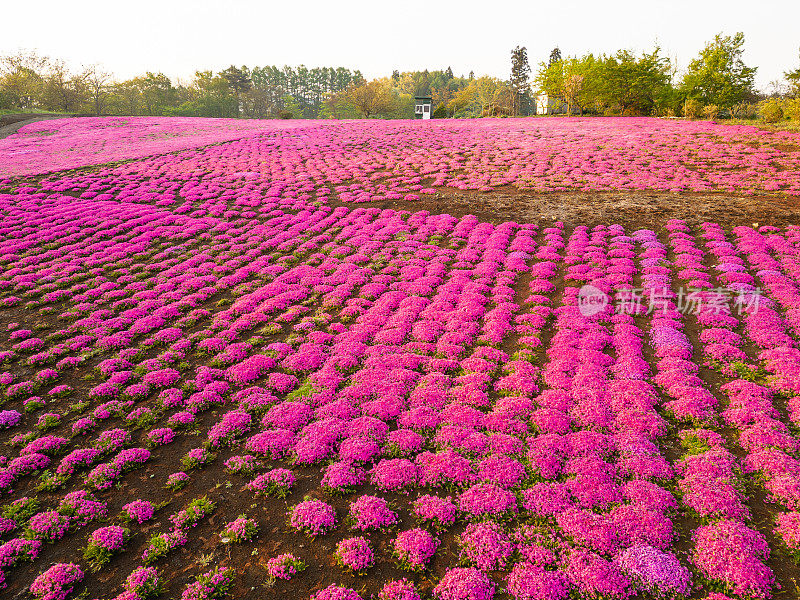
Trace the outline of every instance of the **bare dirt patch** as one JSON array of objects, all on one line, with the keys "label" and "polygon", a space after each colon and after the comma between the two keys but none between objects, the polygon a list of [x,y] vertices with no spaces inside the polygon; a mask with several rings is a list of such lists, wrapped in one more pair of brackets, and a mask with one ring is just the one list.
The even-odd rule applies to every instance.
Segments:
[{"label": "bare dirt patch", "polygon": [[[685,219],[691,226],[706,222],[716,222],[728,229],[735,226],[770,225],[782,227],[800,223],[800,199],[775,196],[740,196],[721,193],[678,193],[647,191],[623,191],[605,192],[585,191],[537,193],[520,191],[512,187],[486,193],[441,189],[435,194],[413,201],[402,200],[368,204],[399,210],[426,210],[432,213],[447,213],[457,217],[472,213],[481,220],[497,223],[508,221],[545,223],[562,220],[568,227],[619,224],[630,230],[641,228],[659,229],[671,218]],[[353,203],[330,203],[354,208]]]}]

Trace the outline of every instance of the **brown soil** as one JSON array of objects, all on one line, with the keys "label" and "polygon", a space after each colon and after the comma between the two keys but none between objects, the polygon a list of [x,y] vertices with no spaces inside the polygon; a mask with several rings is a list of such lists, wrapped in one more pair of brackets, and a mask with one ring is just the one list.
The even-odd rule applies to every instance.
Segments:
[{"label": "brown soil", "polygon": [[[648,191],[621,191],[607,192],[583,191],[535,193],[508,187],[489,193],[459,191],[440,187],[436,194],[411,202],[403,200],[369,204],[399,210],[424,210],[434,213],[447,213],[457,217],[472,214],[484,221],[499,223],[506,221],[529,222],[546,224],[561,220],[569,228],[580,225],[591,227],[598,225],[620,224],[630,231],[640,228],[659,229],[670,219],[684,219],[691,225],[698,225],[704,222],[717,222],[727,230],[735,226],[770,225],[783,227],[800,223],[800,200],[781,196],[740,196],[723,193],[679,193]],[[352,203],[331,202],[335,206],[355,207]]]},{"label": "brown soil", "polygon": [[800,145],[792,144],[773,144],[772,146],[777,149],[783,152],[800,152]]}]

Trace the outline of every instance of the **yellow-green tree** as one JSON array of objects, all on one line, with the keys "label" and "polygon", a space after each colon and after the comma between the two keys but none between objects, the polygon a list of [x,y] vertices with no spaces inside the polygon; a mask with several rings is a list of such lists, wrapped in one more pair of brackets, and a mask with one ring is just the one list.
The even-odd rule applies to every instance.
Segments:
[{"label": "yellow-green tree", "polygon": [[90,107],[91,95],[86,73],[72,74],[63,61],[54,61],[50,66],[48,73],[44,77],[40,101],[41,105],[48,110],[70,113],[82,112]]},{"label": "yellow-green tree", "polygon": [[14,54],[0,56],[0,88],[9,106],[23,110],[33,110],[40,99],[44,81],[43,76],[49,65],[49,59],[41,56],[32,51],[21,51]]},{"label": "yellow-green tree", "polygon": [[177,91],[173,86],[170,79],[162,73],[157,73],[147,72],[144,77],[138,77],[133,79],[133,85],[139,90],[142,112],[147,115],[163,115],[166,109],[175,105],[177,97]]},{"label": "yellow-green tree", "polygon": [[390,112],[394,109],[396,100],[390,78],[382,78],[366,82],[359,85],[352,85],[347,91],[347,99],[360,113],[364,118],[368,118],[379,115],[384,115]]},{"label": "yellow-green tree", "polygon": [[141,93],[139,87],[133,79],[115,83],[110,88],[109,96],[107,102],[108,109],[111,114],[124,115],[137,115],[141,114]]},{"label": "yellow-green tree", "polygon": [[211,70],[206,71],[197,71],[192,83],[189,87],[182,90],[186,98],[179,106],[165,109],[165,114],[181,116],[221,117],[237,117],[237,100],[232,94],[228,80],[220,74],[215,75]]},{"label": "yellow-green tree", "polygon": [[477,85],[475,79],[470,79],[465,87],[455,92],[452,98],[448,103],[448,113],[455,117],[460,118],[474,116],[471,110],[475,102],[477,94]]},{"label": "yellow-green tree", "polygon": [[558,59],[540,63],[534,82],[539,91],[547,94],[551,99],[564,100],[565,92],[565,85],[564,60],[559,57]]},{"label": "yellow-green tree", "polygon": [[93,65],[84,70],[84,77],[89,92],[90,100],[96,116],[100,116],[103,112],[107,103],[110,91],[112,75],[97,65]]},{"label": "yellow-green tree", "polygon": [[350,101],[347,90],[343,91],[331,93],[323,100],[319,115],[322,119],[358,119],[361,115],[359,111]]}]

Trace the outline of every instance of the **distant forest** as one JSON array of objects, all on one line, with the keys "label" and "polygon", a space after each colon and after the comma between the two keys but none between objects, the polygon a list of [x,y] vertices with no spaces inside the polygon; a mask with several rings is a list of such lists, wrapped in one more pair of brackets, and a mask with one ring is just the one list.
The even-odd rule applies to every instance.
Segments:
[{"label": "distant forest", "polygon": [[101,115],[148,115],[258,118],[414,118],[414,96],[431,96],[435,118],[470,118],[492,116],[526,116],[540,112],[573,114],[733,117],[754,117],[768,109],[782,118],[800,118],[800,68],[785,73],[785,80],[771,83],[769,93],[758,92],[753,85],[756,68],[743,63],[744,35],[739,33],[731,36],[716,35],[681,74],[659,48],[638,54],[623,49],[611,54],[564,55],[558,47],[531,68],[526,48],[518,46],[511,51],[508,79],[470,74],[456,76],[450,67],[441,70],[395,71],[389,76],[367,81],[360,71],[341,67],[271,66],[257,67],[231,66],[221,71],[197,71],[190,83],[176,83],[163,73],[150,72],[122,82],[97,65],[71,70],[65,62],[29,52],[0,56],[0,112],[48,112]]}]

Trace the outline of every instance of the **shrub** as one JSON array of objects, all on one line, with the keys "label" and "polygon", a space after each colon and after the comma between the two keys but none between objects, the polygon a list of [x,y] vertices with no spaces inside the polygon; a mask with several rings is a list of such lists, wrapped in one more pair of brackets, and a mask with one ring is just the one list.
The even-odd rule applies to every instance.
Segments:
[{"label": "shrub", "polygon": [[294,484],[296,479],[291,470],[280,468],[276,468],[260,475],[246,485],[245,488],[251,491],[256,495],[261,495],[274,496],[279,498],[283,498],[287,495]]},{"label": "shrub", "polygon": [[495,586],[486,574],[476,569],[470,568],[453,568],[447,572],[433,590],[434,597],[438,600],[490,600],[494,597]]},{"label": "shrub", "polygon": [[455,522],[457,515],[457,509],[450,496],[443,498],[437,496],[427,495],[423,495],[413,502],[413,514],[419,523],[428,523],[436,529],[441,530],[445,529],[450,526]]},{"label": "shrub", "polygon": [[507,579],[507,591],[516,600],[565,600],[568,596],[569,586],[565,576],[557,571],[549,571],[537,565],[524,562],[514,566]]},{"label": "shrub", "polygon": [[756,104],[743,102],[733,105],[729,110],[731,117],[742,119],[755,119],[758,115],[758,108]]},{"label": "shrub", "polygon": [[45,542],[52,543],[62,538],[69,528],[70,522],[69,518],[54,510],[49,510],[38,513],[29,519],[26,530],[26,538]]},{"label": "shrub", "polygon": [[156,561],[165,556],[174,549],[187,543],[188,537],[184,530],[176,529],[166,533],[154,534],[149,538],[147,546],[141,557],[146,566]]},{"label": "shrub", "polygon": [[338,564],[357,573],[366,569],[374,563],[374,554],[367,540],[362,537],[353,537],[342,540],[337,546],[335,553],[335,557]]},{"label": "shrub", "polygon": [[141,500],[135,500],[123,506],[123,518],[141,524],[149,520],[153,517],[156,508],[149,501]]},{"label": "shrub", "polygon": [[3,518],[10,519],[21,522],[30,518],[36,513],[39,507],[39,503],[36,498],[24,497],[3,506],[0,514]]},{"label": "shrub", "polygon": [[220,534],[220,538],[223,543],[227,543],[231,542],[238,543],[251,540],[258,532],[258,526],[255,520],[247,518],[247,515],[240,515],[237,519],[227,524],[225,528]]},{"label": "shrub", "polygon": [[350,505],[348,519],[353,529],[365,531],[371,529],[387,529],[397,523],[398,518],[396,513],[390,509],[386,501],[382,498],[368,495],[365,495],[360,497]]},{"label": "shrub", "polygon": [[166,482],[165,487],[173,491],[181,490],[187,483],[188,485],[189,477],[185,472],[177,472],[172,474],[168,477]]},{"label": "shrub", "polygon": [[126,579],[124,586],[124,590],[142,600],[159,595],[161,588],[158,570],[153,567],[147,567],[141,566],[134,570]]},{"label": "shrub", "polygon": [[318,500],[307,499],[289,509],[289,525],[294,529],[302,531],[311,536],[323,534],[334,528],[336,523],[336,516],[334,508],[326,503]]},{"label": "shrub", "polygon": [[719,106],[714,104],[710,104],[703,107],[703,114],[707,120],[714,120],[719,116],[720,110]]},{"label": "shrub", "polygon": [[216,507],[215,503],[205,496],[193,499],[186,508],[170,516],[170,520],[174,528],[179,529],[184,529],[188,526],[195,527],[200,520],[214,511]]},{"label": "shrub", "polygon": [[226,460],[224,464],[226,472],[234,474],[249,475],[253,473],[258,466],[258,462],[255,456],[249,455],[245,455],[241,456],[237,455]]},{"label": "shrub", "polygon": [[702,109],[702,104],[698,100],[691,98],[687,98],[683,106],[683,114],[686,118],[691,119],[696,119],[700,117]]},{"label": "shrub", "polygon": [[203,448],[195,448],[187,452],[181,460],[182,466],[187,470],[201,468],[216,458],[216,455]]},{"label": "shrub", "polygon": [[764,122],[769,123],[776,123],[784,118],[784,112],[780,100],[771,98],[760,103],[759,108],[759,113]]},{"label": "shrub", "polygon": [[362,600],[361,596],[354,589],[337,586],[336,584],[332,584],[325,588],[320,590],[311,596],[310,600]]},{"label": "shrub", "polygon": [[69,563],[58,563],[37,577],[34,581],[30,588],[30,592],[35,598],[45,600],[64,600],[72,591],[75,584],[83,580],[84,574],[78,565]]},{"label": "shrub", "polygon": [[284,554],[273,558],[267,562],[266,569],[271,581],[279,579],[289,580],[294,575],[305,570],[306,566],[304,562],[291,554]]},{"label": "shrub", "polygon": [[440,543],[439,540],[423,529],[417,528],[401,532],[394,541],[393,545],[394,549],[393,553],[402,569],[413,571],[423,570],[435,553]]},{"label": "shrub", "polygon": [[377,596],[378,600],[422,600],[413,583],[404,578],[403,579],[391,581],[385,584]]},{"label": "shrub", "polygon": [[223,569],[215,568],[215,569],[198,576],[194,582],[188,585],[181,596],[181,600],[207,600],[221,598],[227,594],[233,582],[232,576],[234,572],[230,569]]},{"label": "shrub", "polygon": [[460,536],[459,541],[461,548],[461,561],[472,564],[485,571],[504,569],[513,550],[513,545],[501,526],[493,521],[481,523],[472,523],[468,525],[464,533]]},{"label": "shrub", "polygon": [[130,534],[129,530],[123,528],[118,526],[113,525],[96,529],[91,535],[83,556],[90,566],[93,571],[98,571],[111,560],[114,554],[122,550],[126,540]]},{"label": "shrub", "polygon": [[793,121],[800,121],[800,98],[794,98],[785,100],[784,107],[784,115],[789,119]]}]

